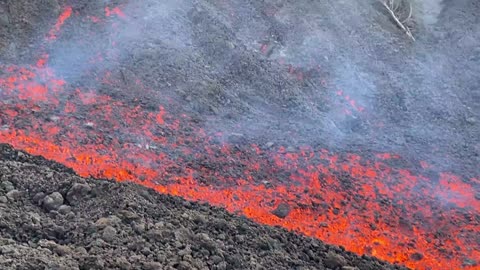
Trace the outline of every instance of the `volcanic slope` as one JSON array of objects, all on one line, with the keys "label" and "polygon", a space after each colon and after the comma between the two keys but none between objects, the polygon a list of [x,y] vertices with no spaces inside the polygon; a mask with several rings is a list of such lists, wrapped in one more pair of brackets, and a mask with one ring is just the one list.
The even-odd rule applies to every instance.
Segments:
[{"label": "volcanic slope", "polygon": [[259,225],[244,218],[232,215],[221,209],[202,204],[188,202],[180,198],[159,194],[152,190],[135,184],[80,178],[61,165],[14,150],[9,145],[0,145],[0,177],[1,181],[0,196],[0,269],[202,269],[397,269],[405,269],[365,256],[360,257],[338,247],[326,245],[318,240],[301,236],[283,229]]}]

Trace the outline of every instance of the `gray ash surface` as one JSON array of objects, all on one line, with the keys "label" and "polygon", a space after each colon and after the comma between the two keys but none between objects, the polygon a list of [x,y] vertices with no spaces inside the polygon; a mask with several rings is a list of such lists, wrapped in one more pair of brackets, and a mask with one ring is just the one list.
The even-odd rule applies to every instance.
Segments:
[{"label": "gray ash surface", "polygon": [[224,210],[204,204],[192,203],[177,197],[163,195],[136,184],[80,178],[62,166],[46,160],[16,151],[7,145],[0,145],[0,269],[340,269],[344,270],[363,269],[404,269],[366,256],[359,256],[338,247],[327,245],[318,240],[306,237],[278,228],[259,225],[241,217],[230,214]]}]

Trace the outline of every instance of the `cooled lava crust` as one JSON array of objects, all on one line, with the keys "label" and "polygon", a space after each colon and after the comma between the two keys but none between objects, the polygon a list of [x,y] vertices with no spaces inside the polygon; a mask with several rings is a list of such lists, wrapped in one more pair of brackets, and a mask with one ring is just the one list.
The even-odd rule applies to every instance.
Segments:
[{"label": "cooled lava crust", "polygon": [[[81,176],[135,182],[165,194],[180,196],[187,200],[206,202],[263,224],[275,225],[343,247],[349,251],[417,269],[478,269],[480,234],[479,126],[479,50],[478,1],[449,2],[433,26],[419,20],[415,27],[416,43],[407,40],[376,1],[250,1],[217,0],[191,1],[44,1],[0,1],[0,141],[21,150],[65,165]],[[113,193],[102,191],[104,203],[117,199]],[[63,182],[60,193],[67,197],[67,182]],[[108,208],[94,213],[99,219]],[[117,185],[125,192],[127,187],[134,185]],[[44,242],[45,248],[56,245]],[[20,200],[32,202],[28,196]]]}]

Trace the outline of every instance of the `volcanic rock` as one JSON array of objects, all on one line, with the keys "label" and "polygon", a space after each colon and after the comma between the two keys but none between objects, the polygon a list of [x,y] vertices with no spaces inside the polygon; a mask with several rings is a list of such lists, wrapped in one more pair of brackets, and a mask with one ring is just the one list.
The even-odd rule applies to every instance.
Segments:
[{"label": "volcanic rock", "polygon": [[68,214],[71,210],[71,207],[67,205],[62,205],[58,208],[58,212],[63,215],[64,215]]},{"label": "volcanic rock", "polygon": [[116,230],[116,229],[111,226],[106,226],[103,230],[102,235],[102,239],[108,242],[111,242],[115,240],[117,231]]},{"label": "volcanic rock", "polygon": [[463,266],[471,267],[473,266],[477,266],[477,262],[475,260],[468,258],[463,261]]},{"label": "volcanic rock", "polygon": [[287,217],[291,210],[290,206],[289,205],[285,203],[282,203],[278,205],[276,209],[272,211],[273,212],[271,213],[280,218],[284,218]]},{"label": "volcanic rock", "polygon": [[324,261],[325,265],[330,268],[334,269],[338,267],[340,267],[347,266],[347,262],[345,258],[341,255],[331,251],[329,251],[325,260]]},{"label": "volcanic rock", "polygon": [[22,193],[18,190],[14,190],[16,189],[9,191],[6,195],[6,196],[9,200],[13,202],[14,201],[18,200],[22,195]]},{"label": "volcanic rock", "polygon": [[85,184],[75,183],[70,189],[67,194],[66,197],[67,201],[71,204],[74,205],[78,203],[78,200],[89,193],[91,191],[91,187],[87,184]]},{"label": "volcanic rock", "polygon": [[[163,269],[163,268],[162,264],[161,264],[157,262],[147,262],[143,264],[143,269],[148,270],[158,270]],[[179,269],[181,268],[176,268]]]},{"label": "volcanic rock", "polygon": [[58,192],[53,192],[53,193],[45,197],[42,201],[42,206],[43,206],[45,210],[49,211],[56,210],[63,204],[64,200],[62,195]]},{"label": "volcanic rock", "polygon": [[471,124],[472,125],[476,123],[476,119],[473,117],[470,117],[466,118],[467,123]]},{"label": "volcanic rock", "polygon": [[131,264],[130,264],[126,258],[122,256],[116,259],[116,266],[120,269],[124,270],[128,270],[132,268]]},{"label": "volcanic rock", "polygon": [[37,204],[39,204],[40,205],[42,200],[45,198],[46,194],[43,192],[39,192],[35,194],[32,200]]},{"label": "volcanic rock", "polygon": [[3,184],[1,185],[5,191],[5,192],[9,192],[13,190],[14,190],[14,186],[13,183],[12,183],[9,181],[5,181],[1,183]]},{"label": "volcanic rock", "polygon": [[416,261],[419,261],[423,259],[423,255],[419,253],[413,253],[411,256],[412,259]]},{"label": "volcanic rock", "polygon": [[0,203],[7,203],[8,202],[8,198],[5,196],[0,196]]},{"label": "volcanic rock", "polygon": [[8,26],[8,25],[10,22],[8,14],[4,11],[3,12],[3,8],[0,8],[0,26],[3,27]]}]

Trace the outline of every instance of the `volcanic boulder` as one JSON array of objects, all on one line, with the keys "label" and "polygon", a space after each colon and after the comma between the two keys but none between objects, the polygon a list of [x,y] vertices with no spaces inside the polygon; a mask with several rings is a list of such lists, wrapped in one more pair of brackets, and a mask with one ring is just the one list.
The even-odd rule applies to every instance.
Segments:
[{"label": "volcanic boulder", "polygon": [[63,204],[64,200],[63,196],[58,192],[53,192],[53,193],[45,197],[42,201],[42,206],[43,206],[45,210],[49,211],[56,210]]},{"label": "volcanic boulder", "polygon": [[284,218],[287,217],[291,210],[291,206],[285,203],[282,203],[278,205],[276,209],[272,211],[273,212],[271,213],[280,218]]}]

